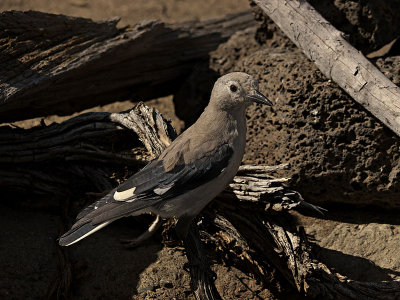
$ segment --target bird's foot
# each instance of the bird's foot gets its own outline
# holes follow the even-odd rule
[[[161,226],[163,222],[163,221],[160,216],[157,216],[156,218],[146,231],[138,237],[134,239],[121,239],[120,242],[127,248],[134,248],[138,246],[143,243],[143,242],[149,238],[154,235],[154,234]]]

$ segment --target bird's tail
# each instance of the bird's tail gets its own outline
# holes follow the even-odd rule
[[[59,245],[64,246],[69,246],[85,238],[95,232],[103,228],[108,225],[112,221],[108,221],[106,222],[94,225],[90,222],[86,223],[81,226],[77,227],[74,226],[67,232],[59,238]]]

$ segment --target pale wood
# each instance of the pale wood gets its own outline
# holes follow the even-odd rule
[[[400,89],[383,74],[359,51],[347,42],[343,33],[339,31],[326,20],[305,0],[253,0],[307,56],[310,60],[314,62],[324,75],[335,82],[349,94],[352,98],[363,106],[388,127],[400,136]]]

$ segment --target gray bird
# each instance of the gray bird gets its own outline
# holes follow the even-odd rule
[[[258,91],[258,82],[250,75],[240,72],[234,72],[220,77],[216,82],[213,88],[209,104],[196,122],[171,143],[160,156],[102,198],[80,212],[75,223],[70,230],[59,239],[59,245],[67,246],[79,241],[121,217],[134,216],[145,213],[151,213],[157,216],[155,221],[150,227],[147,234],[151,233],[160,223],[160,218],[169,218],[173,217],[177,219],[176,231],[179,238],[184,238],[188,231],[190,224],[199,212],[231,182],[239,167],[244,153],[246,140],[246,123],[245,108],[254,102],[269,105],[273,104]]]

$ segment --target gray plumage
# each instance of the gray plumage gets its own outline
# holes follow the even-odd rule
[[[82,239],[107,225],[113,221],[122,217],[150,213],[166,218],[175,217],[178,221],[176,229],[179,237],[184,237],[193,218],[216,196],[231,182],[239,167],[244,153],[246,138],[246,125],[245,110],[248,105],[255,102],[271,105],[268,99],[258,92],[258,83],[249,74],[236,72],[225,75],[218,79],[213,88],[209,104],[196,122],[179,136],[159,157],[101,199],[87,207],[78,214],[76,222],[69,231],[62,236],[59,241],[60,245],[68,246]]]

